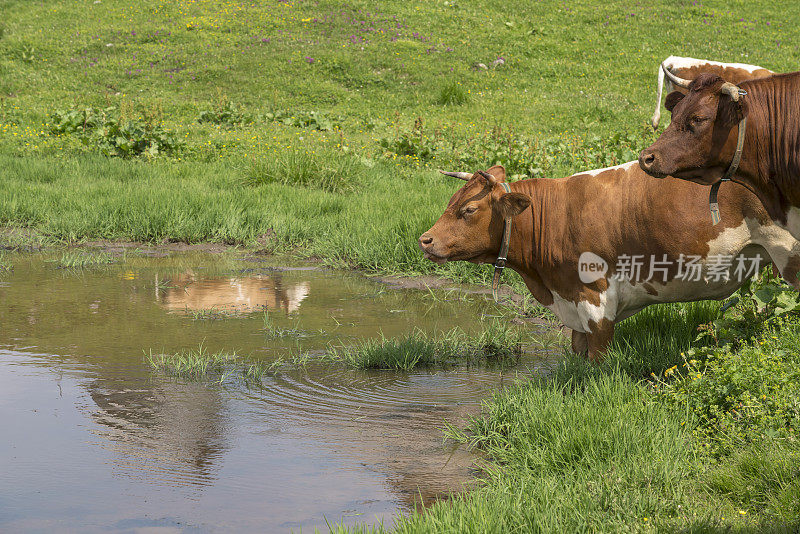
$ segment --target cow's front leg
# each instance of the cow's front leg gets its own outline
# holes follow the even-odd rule
[[[572,350],[575,354],[586,357],[588,352],[588,340],[586,332],[580,332],[576,330],[572,330],[572,343],[571,341]]]
[[[602,318],[599,322],[589,321],[590,332],[586,334],[587,340],[587,359],[593,362],[598,362],[602,361],[609,346],[613,340],[614,330],[614,323],[610,320]]]

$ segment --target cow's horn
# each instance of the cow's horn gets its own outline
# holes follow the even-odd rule
[[[748,94],[739,88],[739,87],[729,82],[724,82],[721,87],[721,92],[728,95],[734,102],[738,102],[740,96]]]
[[[670,81],[675,85],[683,88],[688,89],[691,81],[679,77],[672,73],[666,65],[662,62],[661,66],[665,74]]]
[[[479,170],[478,173],[479,174],[489,182],[490,184],[494,185],[497,183],[497,179],[491,174],[481,170]]]
[[[444,171],[440,170],[439,172],[444,175],[457,178],[462,180],[467,181],[472,177],[472,173],[462,172],[454,172]]]

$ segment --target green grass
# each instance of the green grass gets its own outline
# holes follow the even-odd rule
[[[720,310],[715,302],[651,307],[619,325],[613,348],[603,365],[594,365],[572,355],[548,376],[515,384],[484,403],[481,415],[472,419],[466,428],[448,427],[449,438],[481,449],[486,456],[481,487],[401,517],[390,528],[397,532],[791,532],[800,527],[800,461],[800,441],[790,433],[769,433],[771,421],[736,418],[731,425],[756,425],[762,432],[738,441],[736,447],[722,455],[710,455],[697,433],[709,423],[688,413],[686,396],[673,403],[645,377],[651,373],[661,376],[684,360],[680,354],[699,346],[695,341],[697,324],[717,318]],[[765,372],[754,357],[745,356],[747,363],[734,368],[735,353],[723,368],[737,375],[740,387],[755,396],[763,380],[775,385],[799,370],[790,351],[800,335],[800,320],[784,321],[780,337],[767,327],[760,337],[743,345],[737,354],[752,353],[785,366],[784,374]],[[725,403],[710,393],[728,383],[719,370],[705,378],[707,386],[693,391],[689,405],[705,402]],[[796,401],[776,393],[773,409],[790,410]],[[719,432],[710,439],[725,440]],[[651,333],[655,324],[662,336]]]
[[[488,469],[486,486],[474,492],[461,495],[449,502],[435,505],[425,514],[409,516],[400,521],[397,530],[401,532],[459,531],[466,532],[560,532],[637,530],[649,523],[657,524],[676,514],[687,490],[683,482],[691,472],[691,457],[687,434],[679,419],[637,387],[634,381],[622,373],[611,373],[591,379],[576,389],[571,382],[549,382],[541,385],[521,384],[500,394],[486,406],[483,418],[474,421],[466,436],[457,436],[483,448],[497,467]]]
[[[353,156],[342,154],[327,147],[311,152],[297,148],[288,149],[272,158],[252,162],[245,175],[245,183],[252,186],[272,183],[295,187],[319,189],[335,193],[346,192],[356,189],[363,181],[368,168]]]
[[[152,369],[170,376],[188,380],[211,382],[223,384],[232,380],[243,380],[248,386],[252,383],[260,383],[263,377],[275,372],[275,365],[257,360],[242,357],[233,352],[224,351],[212,352],[202,345],[195,349],[186,349],[173,354],[155,353],[151,350],[145,355],[145,360]]]
[[[468,90],[457,81],[452,81],[445,83],[441,88],[435,103],[445,106],[452,105],[463,105],[469,103],[469,95]]]
[[[392,0],[376,6],[360,1],[341,1],[228,4],[203,0],[189,4],[170,0],[155,5],[127,2],[75,3],[62,0],[35,5],[19,0],[5,0],[0,53],[0,223],[29,227],[61,240],[93,238],[253,243],[258,236],[274,233],[274,247],[301,248],[334,264],[382,272],[425,273],[433,270],[416,248],[416,239],[435,220],[458,185],[434,174],[435,167],[471,170],[501,161],[516,175],[557,176],[632,159],[653,138],[648,128],[657,62],[671,54],[760,63],[777,70],[795,69],[797,13],[771,5],[714,1],[701,4],[650,1],[633,5],[621,1],[567,6],[558,2],[413,4]],[[101,156],[103,147],[70,131],[52,134],[53,113],[105,107],[119,124],[156,124],[179,139],[175,154],[122,158]],[[455,264],[439,271],[456,279],[484,280],[474,267]],[[490,70],[472,69],[477,62],[489,65],[501,55],[506,63]]]
[[[469,335],[459,328],[446,332],[429,335],[419,330],[398,338],[383,338],[370,340],[351,346],[333,347],[324,355],[323,360],[339,363],[357,369],[406,370],[422,367],[443,367],[457,365],[507,365],[516,362],[522,351],[522,339],[519,330],[508,326],[505,322],[491,321],[478,335]]]
[[[60,268],[78,270],[113,263],[117,260],[109,254],[101,252],[97,253],[89,253],[79,250],[69,250],[62,253],[59,259],[51,260],[55,264]]]
[[[56,240],[115,239],[253,244],[260,235],[268,248],[313,255],[332,265],[386,273],[440,273],[457,280],[487,283],[488,270],[453,262],[440,269],[423,260],[415,241],[436,220],[459,184],[439,177],[433,169],[472,170],[502,161],[512,175],[555,177],[630,160],[655,137],[649,128],[657,63],[671,54],[758,64],[779,71],[796,70],[800,14],[779,4],[734,0],[614,2],[381,2],[348,1],[237,3],[212,1],[90,2],[4,0],[0,40],[0,223],[19,230],[0,231],[0,249],[31,250]],[[544,381],[522,384],[499,394],[463,435],[490,454],[485,487],[399,520],[398,531],[499,531],[710,532],[777,530],[796,526],[794,462],[796,443],[756,437],[713,463],[697,445],[695,418],[653,395],[641,380],[679,364],[696,336],[696,326],[716,317],[718,305],[700,304],[651,308],[620,325],[608,360],[598,367],[570,357]],[[221,378],[250,372],[226,354],[202,350],[149,357],[153,366],[176,376]],[[128,140],[70,127],[53,134],[52,124],[88,107],[109,110],[110,123],[145,143],[130,151]],[[364,354],[395,354],[404,366],[431,346],[393,341],[350,350],[354,362]],[[750,364],[770,350],[770,362],[794,369],[775,346],[746,344]],[[494,69],[472,69],[475,62],[489,65],[501,55],[506,63]],[[522,291],[519,278],[509,273],[508,280]],[[152,139],[159,141],[159,154],[152,156]]]

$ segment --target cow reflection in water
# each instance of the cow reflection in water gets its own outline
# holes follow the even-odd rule
[[[219,391],[201,384],[151,383],[142,388],[142,380],[131,381],[121,377],[117,379],[107,376],[88,384],[88,392],[99,409],[91,414],[104,428],[98,433],[108,440],[108,446],[116,452],[115,464],[128,476],[145,476],[149,473],[170,485],[191,486],[204,486],[214,482],[222,454],[227,450],[224,428],[224,403]]]
[[[296,312],[301,303],[309,294],[310,286],[308,282],[284,284],[280,275],[254,275],[247,277],[215,278],[202,278],[192,271],[187,271],[179,275],[171,278],[171,286],[165,290],[157,290],[158,301],[167,309],[197,311],[214,309],[224,311],[247,312],[262,308],[290,313]]]

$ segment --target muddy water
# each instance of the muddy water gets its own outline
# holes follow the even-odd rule
[[[431,332],[458,326],[473,330],[483,315],[497,312],[483,296],[467,297],[457,292],[397,289],[356,276],[229,255],[178,254],[157,258],[130,253],[113,264],[77,270],[60,268],[55,255],[9,255],[14,269],[0,277],[0,531],[135,531],[183,532],[230,530],[267,532],[310,531],[329,522],[384,521],[422,501],[427,503],[470,485],[474,455],[442,441],[443,422],[459,423],[478,410],[478,404],[519,373],[529,373],[541,364],[541,355],[528,355],[517,368],[505,371],[478,369],[410,372],[358,372],[328,367],[312,367],[264,378],[262,389],[173,380],[150,370],[143,351],[170,352],[203,345],[210,350],[227,349],[268,361],[298,350],[321,351],[330,343],[347,343],[381,334],[392,337],[418,327]],[[272,328],[291,332],[277,337],[265,329],[265,313]]]

